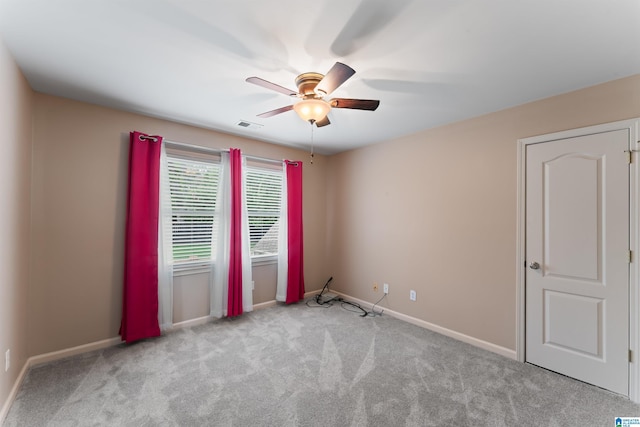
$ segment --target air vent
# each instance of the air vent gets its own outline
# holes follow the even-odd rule
[[[263,127],[263,125],[247,121],[243,120],[242,120],[238,122],[237,125],[238,126],[248,129],[257,130]]]

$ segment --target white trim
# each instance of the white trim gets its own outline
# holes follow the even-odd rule
[[[28,358],[24,365],[9,394],[0,413],[0,426],[3,423],[16,397],[28,370],[32,367],[76,355],[88,352],[102,349],[114,346],[123,342],[120,337],[116,337],[61,350],[47,353]]]
[[[206,274],[211,273],[211,266],[210,262],[207,264],[173,264],[173,277],[186,276],[191,275],[202,274]]]
[[[29,361],[27,360],[23,366],[3,406],[0,411],[0,425],[4,425],[3,424],[16,397],[21,386],[27,371],[29,367]]]
[[[266,302],[255,304],[253,305],[254,310],[258,310],[268,308],[275,306],[276,306],[277,302],[276,300],[271,300]]]
[[[461,333],[408,315],[394,311],[384,307],[384,313],[398,319],[449,337],[488,351],[492,352],[511,359],[516,359],[516,353],[514,350],[504,347],[473,337]],[[356,302],[362,306],[367,306],[371,308],[373,304],[367,301],[361,300],[333,290],[331,291],[350,301]]]
[[[525,363],[525,291],[524,287],[525,279],[525,236],[526,200],[525,196],[526,186],[526,144],[518,139],[517,154],[517,222],[516,245],[516,341],[516,360]]]
[[[272,300],[258,304],[254,304],[254,310],[267,308],[275,306],[279,303],[277,300]],[[304,294],[304,298],[308,298],[308,297],[317,295],[322,291],[320,290],[316,290],[314,291],[307,292]]]
[[[629,347],[635,355],[629,366],[629,398],[636,403],[640,403],[640,369],[639,364],[640,344],[638,340],[640,332],[640,263],[638,259],[640,252],[640,230],[638,226],[640,219],[640,179],[639,156],[632,153],[633,159],[630,170],[630,233],[630,247],[634,255],[630,266],[629,323]],[[629,120],[630,138],[630,149],[636,151],[640,148],[640,119]]]
[[[217,318],[210,316],[205,316],[197,318],[191,319],[175,323],[169,328],[165,332],[170,332],[175,330],[184,328],[197,326],[208,323],[209,321],[217,319]]]
[[[278,258],[277,254],[271,254],[267,255],[257,255],[251,256],[251,260],[252,266],[257,266],[277,264],[278,260]]]
[[[74,347],[57,351],[47,353],[30,357],[28,360],[29,367],[35,366],[46,363],[81,354],[114,346],[123,343],[122,339],[118,336],[113,338],[107,339]]]
[[[516,357],[518,361],[524,362],[526,357],[525,346],[525,269],[524,265],[526,255],[525,251],[526,149],[527,145],[624,129],[629,129],[630,145],[630,150],[640,150],[640,119],[625,120],[531,137],[518,140],[517,153],[517,218],[516,301]],[[640,255],[640,230],[637,225],[640,220],[640,172],[638,166],[639,159],[636,155],[630,169],[630,210],[629,214],[630,222],[630,248],[634,254],[630,269],[629,282],[629,348],[634,354],[633,360],[629,364],[629,399],[636,403],[640,403],[640,345],[638,337],[640,330],[640,263],[638,259]]]
[[[317,290],[304,293],[304,298],[308,298],[308,297],[317,295],[321,293],[322,291],[322,289]]]
[[[177,329],[189,327],[198,326],[209,322],[210,321],[220,319],[220,318],[209,316],[201,317],[187,320],[173,324],[171,328],[167,329],[166,332],[169,332]],[[258,303],[253,305],[253,311],[272,307],[277,305],[278,302],[275,300],[271,300],[262,303]],[[320,290],[305,293],[304,297],[306,297],[318,294]]]
[[[202,325],[214,320],[220,319],[220,318],[209,316],[204,316],[197,318],[191,319],[175,323],[169,328],[164,331],[166,332],[170,332],[178,329]],[[267,301],[253,305],[253,310],[258,310],[272,307],[277,305],[278,301],[274,300]],[[319,290],[304,293],[305,298],[318,294],[321,291]]]
[[[276,299],[257,304],[254,304],[253,309],[256,310],[268,308],[276,306],[279,303]],[[316,290],[314,291],[306,292],[303,298],[307,298],[318,294],[322,291],[320,290]]]

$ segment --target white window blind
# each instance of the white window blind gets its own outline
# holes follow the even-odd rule
[[[173,259],[175,265],[201,264],[206,261],[211,260],[212,246],[213,227],[220,170],[219,163],[196,158],[167,154],[167,161],[171,202]]]
[[[252,257],[278,255],[278,227],[281,205],[283,175],[282,170],[270,169],[251,166],[246,166],[245,171],[245,187],[250,235],[250,251]]]

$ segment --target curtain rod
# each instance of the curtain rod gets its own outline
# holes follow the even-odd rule
[[[168,144],[189,148],[202,151],[215,153],[218,154],[222,152],[230,152],[226,149],[212,148],[190,144],[164,139],[164,142]],[[271,163],[280,164],[282,163],[282,161],[273,159],[250,155],[244,155],[244,157],[248,159]],[[143,139],[149,139],[157,142],[157,137],[153,136],[147,136],[141,135],[140,138]]]

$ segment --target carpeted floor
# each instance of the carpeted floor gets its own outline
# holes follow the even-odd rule
[[[35,367],[29,371],[5,422],[6,426],[355,426],[613,426],[615,416],[640,416],[640,407],[617,395],[533,366],[516,362],[387,316],[363,318],[336,305],[330,308],[310,308],[300,304],[254,311],[235,320],[223,320],[196,327],[178,330],[162,337],[127,346],[118,346]]]

